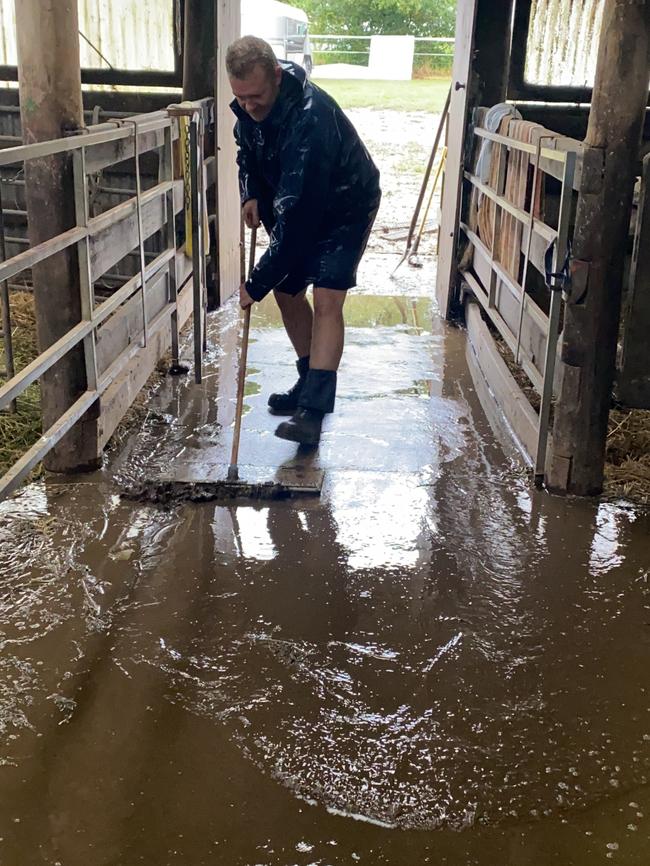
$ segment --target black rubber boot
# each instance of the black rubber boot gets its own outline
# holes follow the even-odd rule
[[[280,424],[276,430],[275,435],[280,438],[295,442],[303,445],[314,446],[319,443],[324,414],[314,410],[298,408],[291,419]]]
[[[335,403],[337,376],[335,371],[316,370],[310,369],[300,394],[298,407],[291,420],[281,423],[276,431],[276,436],[305,445],[317,445],[320,439],[323,418],[325,414],[333,412]]]
[[[272,414],[279,415],[291,415],[296,411],[301,391],[306,379],[309,368],[310,357],[308,356],[299,359],[296,363],[299,378],[293,387],[288,391],[284,393],[275,393],[270,395],[268,401],[269,410]]]

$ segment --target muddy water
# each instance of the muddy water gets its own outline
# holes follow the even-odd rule
[[[316,453],[302,454],[272,435],[274,421],[264,409],[269,388],[291,380],[291,359],[272,304],[264,304],[255,317],[242,455],[245,472],[266,473],[300,462],[327,471],[322,500],[263,507],[188,505],[163,510],[122,500],[119,493],[144,476],[223,474],[231,431],[235,370],[223,358],[237,343],[237,313],[233,307],[213,318],[205,387],[170,379],[158,395],[139,434],[110,455],[103,472],[67,485],[36,484],[0,508],[0,731],[0,862],[3,866],[136,864],[301,864],[535,864],[647,863],[650,840],[650,728],[648,662],[650,657],[649,516],[617,503],[566,502],[535,491],[487,424],[465,361],[465,335],[438,323],[424,298],[391,297],[384,273],[383,294],[351,296],[338,406]],[[381,275],[370,262],[361,283],[375,287]]]

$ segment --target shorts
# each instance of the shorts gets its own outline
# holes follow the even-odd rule
[[[356,286],[358,266],[365,251],[378,210],[380,201],[380,196],[366,213],[355,221],[346,220],[343,224],[327,229],[301,264],[300,268],[290,273],[275,290],[295,297],[302,292],[310,285],[337,290],[346,291]]]

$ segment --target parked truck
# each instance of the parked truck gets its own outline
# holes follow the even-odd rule
[[[276,0],[241,0],[241,35],[253,35],[261,37],[271,44],[277,57],[281,59],[291,60],[300,64],[310,73],[313,67],[312,52],[308,31],[308,18],[306,13],[301,9]]]

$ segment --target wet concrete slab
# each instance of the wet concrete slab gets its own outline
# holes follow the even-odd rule
[[[145,477],[218,472],[226,464],[234,411],[239,313],[233,305],[212,318],[205,386],[170,378],[157,396],[137,433],[109,455],[103,472],[68,483],[35,484],[0,509],[0,731],[0,864],[232,864],[236,866],[338,864],[543,864],[646,863],[650,834],[650,707],[647,670],[650,657],[649,516],[624,504],[559,500],[531,488],[527,476],[494,434],[484,415],[465,362],[465,334],[438,321],[425,297],[391,297],[384,278],[381,292],[351,295],[338,405],[318,450],[307,454],[272,435],[277,420],[264,410],[269,389],[292,382],[292,357],[271,300],[255,311],[241,461],[253,474],[301,465],[326,472],[321,499],[245,506],[195,504],[161,507],[127,501],[119,495]]]

